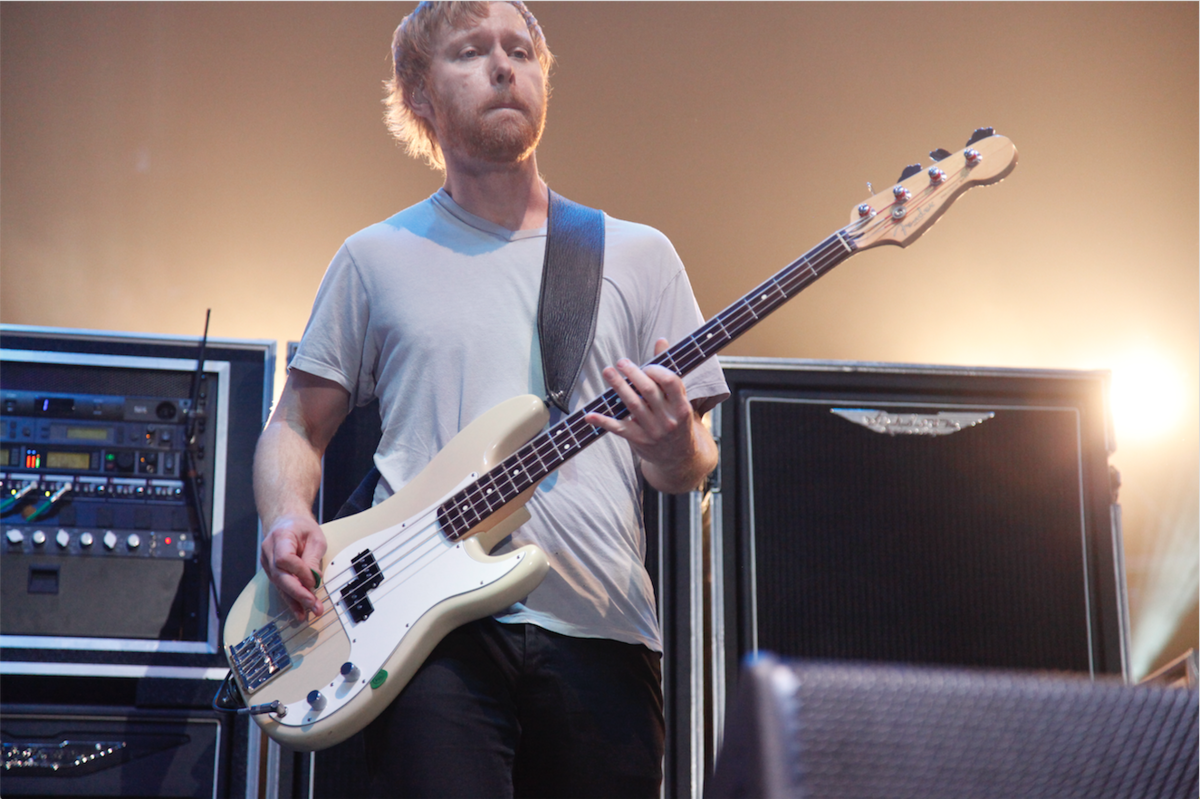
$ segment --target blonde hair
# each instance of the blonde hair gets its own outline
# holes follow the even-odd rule
[[[408,155],[425,160],[435,168],[445,170],[444,159],[434,131],[428,121],[413,112],[410,99],[416,91],[423,87],[431,62],[436,37],[444,30],[462,28],[486,18],[489,14],[489,2],[432,2],[425,0],[399,24],[394,34],[392,46],[393,76],[383,84],[388,95],[384,98],[386,126],[394,138],[405,146]],[[537,20],[520,0],[509,0],[526,22],[543,74],[548,75],[554,60]]]

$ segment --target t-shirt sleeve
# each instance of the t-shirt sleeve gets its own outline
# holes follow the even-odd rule
[[[672,247],[670,255],[677,267],[665,287],[643,338],[644,345],[643,362],[650,360],[653,356],[654,343],[659,338],[666,338],[672,346],[694,333],[705,321],[694,296],[686,271]],[[717,359],[713,356],[684,377],[684,383],[689,399],[698,412],[704,413],[726,399],[730,393]]]
[[[288,366],[338,383],[350,393],[350,408],[370,402],[375,396],[374,366],[376,359],[369,333],[370,308],[368,291],[363,282],[361,274],[347,246],[343,245],[334,257],[319,287],[310,317],[296,353]]]

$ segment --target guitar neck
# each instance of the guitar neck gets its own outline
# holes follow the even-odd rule
[[[620,420],[630,414],[628,408],[612,388],[530,441],[494,468],[439,506],[438,517],[444,533],[453,541],[464,538],[485,519],[545,477],[606,432],[584,421],[584,415],[594,412]],[[694,333],[663,352],[646,364],[664,367],[682,378],[829,271],[856,252],[855,237],[847,229],[839,231],[761,284],[707,322]]]

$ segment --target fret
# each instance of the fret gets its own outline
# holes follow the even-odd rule
[[[516,453],[512,459],[513,463],[509,469],[508,474],[509,478],[513,485],[514,491],[518,494],[525,490],[528,486],[525,462],[527,453],[524,448]]]
[[[494,471],[496,480],[503,479],[507,484],[507,488],[505,492],[510,498],[514,497],[520,493],[520,489],[515,481],[514,476],[511,471],[515,463],[514,458],[511,456],[501,463]]]
[[[485,504],[489,514],[504,504],[505,498],[500,494],[495,485],[495,480],[491,478],[484,478],[486,483],[482,481],[476,485],[481,489],[478,494],[479,501]]]
[[[674,374],[679,375],[683,373],[676,360],[676,349],[678,348],[673,347],[662,353],[656,360],[662,365],[670,369]]]
[[[530,469],[530,464],[526,463],[526,469],[531,473],[540,475],[537,477],[532,477],[532,481],[529,485],[541,479],[541,475],[550,474],[553,469],[557,467],[557,463],[547,467],[546,462],[542,459],[541,454],[536,447],[527,445],[526,449],[529,454],[533,456],[537,469]],[[541,435],[533,440],[533,444],[540,443],[540,439],[545,439],[545,435]]]
[[[704,360],[706,356],[705,350],[697,339],[697,334],[693,334],[679,343],[671,352],[678,350],[680,355],[687,366],[681,369],[677,365],[674,370],[676,374],[682,375],[693,369],[695,364]],[[673,362],[678,364],[680,357]],[[690,351],[684,356],[684,350]]]
[[[563,453],[568,452],[579,446],[579,442],[569,424],[565,422],[558,427],[555,433],[556,452]]]

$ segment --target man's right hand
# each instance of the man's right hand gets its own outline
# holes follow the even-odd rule
[[[308,611],[321,616],[323,603],[316,594],[327,542],[311,511],[321,479],[321,459],[327,445],[348,412],[350,393],[337,383],[292,368],[279,401],[257,444],[254,467],[254,486],[256,502],[265,532],[260,557],[263,569],[297,617],[303,621]]]
[[[316,616],[322,615],[324,602],[316,593],[322,568],[322,562],[327,546],[323,532],[314,519],[287,516],[278,518],[263,540],[260,556],[263,569],[298,619],[304,620],[309,612]]]

